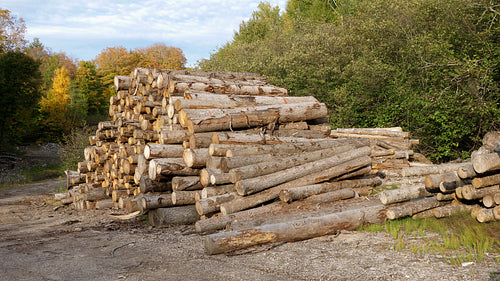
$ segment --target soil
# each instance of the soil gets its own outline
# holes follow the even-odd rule
[[[110,216],[116,210],[76,211],[68,206],[59,206],[53,202],[53,194],[60,186],[59,180],[48,180],[43,182],[0,190],[0,280],[440,280],[495,280],[500,274],[500,267],[491,253],[480,263],[457,265],[449,265],[436,253],[419,254],[408,250],[393,250],[396,241],[384,232],[354,232],[342,231],[339,235],[322,237],[299,242],[260,247],[228,255],[207,256],[203,250],[203,236],[194,232],[194,226],[175,226],[167,228],[154,228],[144,223],[144,217],[125,222],[114,221]]]

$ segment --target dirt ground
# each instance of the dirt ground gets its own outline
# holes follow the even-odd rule
[[[202,236],[195,233],[193,226],[180,226],[158,229],[144,224],[140,219],[128,222],[117,222],[108,217],[114,210],[78,212],[67,206],[59,207],[51,203],[54,192],[60,185],[59,180],[49,180],[40,183],[0,190],[0,280],[373,280],[493,280],[500,275],[500,266],[490,254],[482,263],[463,266],[448,265],[438,254],[418,254],[407,250],[393,251],[394,239],[385,233],[355,232],[342,232],[337,236],[329,236],[298,242],[263,247],[229,255],[208,256],[204,252]]]

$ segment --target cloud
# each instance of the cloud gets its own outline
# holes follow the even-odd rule
[[[76,57],[82,59],[91,59],[111,43],[121,45],[130,49],[147,46],[155,42],[161,42],[183,49],[190,65],[203,57],[207,59],[210,52],[230,40],[242,21],[249,18],[260,2],[259,0],[232,1],[226,0],[204,0],[200,1],[188,0],[145,0],[140,2],[123,0],[115,1],[101,1],[97,0],[79,1],[53,0],[44,1],[34,0],[3,0],[2,8],[10,10],[16,15],[25,19],[28,30],[27,34],[28,38],[38,37],[44,43],[50,42],[49,47],[71,53],[76,53]],[[270,1],[270,3],[284,8],[286,4],[285,0]]]

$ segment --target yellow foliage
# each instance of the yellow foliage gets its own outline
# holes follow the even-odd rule
[[[68,70],[64,67],[56,69],[54,78],[53,79],[53,85],[51,89],[47,91],[40,101],[41,110],[45,115],[47,117],[42,120],[42,124],[58,131],[65,131],[69,129],[70,123],[68,119],[68,114],[67,105],[71,102],[70,89],[70,76]]]
[[[139,66],[149,68],[172,69],[182,69],[187,60],[184,55],[181,49],[176,47],[167,46],[163,43],[157,43],[145,48],[138,48],[133,51],[138,55],[139,59]]]
[[[128,76],[135,68],[137,64],[137,57],[132,53],[124,47],[120,46],[116,47],[109,47],[101,51],[101,53],[96,57],[95,62],[97,66],[98,74],[102,75],[104,84],[108,85],[112,85],[113,83],[114,76],[119,75],[123,75]]]

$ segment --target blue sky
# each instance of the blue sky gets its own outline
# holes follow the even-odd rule
[[[31,40],[36,37],[47,47],[56,52],[62,51],[73,58],[81,60],[93,60],[105,47],[123,46],[129,49],[140,47],[146,47],[159,42],[167,45],[181,48],[188,60],[187,65],[193,65],[202,58],[208,58],[210,53],[230,40],[242,21],[248,19],[261,0],[202,0],[198,1],[190,0],[154,0],[132,1],[120,0],[116,1],[96,0],[77,1],[57,0],[1,0],[0,8],[9,10],[17,17],[24,18],[27,28],[26,39]],[[286,5],[287,0],[267,0],[273,5],[278,5],[283,10]]]

